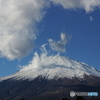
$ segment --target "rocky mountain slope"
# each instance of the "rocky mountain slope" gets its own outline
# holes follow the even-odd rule
[[[40,62],[36,64],[36,60],[34,59],[32,60],[34,61],[27,66],[24,66],[22,69],[15,73],[15,74],[0,78],[0,98],[4,100],[7,100],[8,94],[10,98],[10,99],[17,100],[24,96],[25,100],[60,100],[64,97],[66,96],[70,98],[70,91],[81,92],[96,92],[100,93],[100,71],[99,71],[92,67],[84,63],[73,60],[67,57],[65,57],[58,55],[52,57],[46,58],[47,62],[46,60],[41,58],[36,54],[36,56]],[[97,99],[95,96],[95,100]],[[98,97],[100,97],[99,95]],[[41,65],[38,65],[39,64]]]

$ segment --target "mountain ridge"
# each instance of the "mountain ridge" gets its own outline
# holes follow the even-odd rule
[[[7,91],[9,91],[9,95],[10,99],[16,100],[20,100],[22,96],[26,100],[35,100],[33,99],[38,100],[62,100],[63,97],[67,97],[72,99],[70,100],[75,100],[75,98],[71,98],[70,95],[70,91],[81,92],[98,92],[99,95],[100,91],[100,77],[92,76],[86,76],[84,77],[85,79],[80,80],[77,78],[76,77],[72,79],[64,78],[62,79],[60,78],[56,80],[57,79],[53,79],[49,80],[42,77],[38,77],[33,80],[27,80],[29,79],[21,80],[23,79],[18,80],[10,79],[4,80],[1,82],[0,83],[0,98],[4,99],[2,100],[7,100]],[[92,97],[87,97],[89,98],[91,98],[87,100],[91,100]],[[96,96],[95,99],[95,100],[99,100]],[[100,95],[99,96],[100,98]]]
[[[92,75],[95,76],[100,77],[100,71],[99,71],[93,67],[89,66],[89,65],[82,62],[77,61],[72,59],[71,58],[58,55],[54,56],[47,57],[47,62],[45,61],[44,60],[41,55],[40,58],[38,54],[36,54],[38,58],[39,62],[40,61],[40,65],[38,64],[39,67],[35,66],[35,68],[33,64],[33,67],[31,62],[29,65],[30,66],[25,66],[17,72],[16,73],[5,77],[1,77],[0,80],[1,81],[11,78],[18,80],[19,79],[26,79],[33,80],[39,76],[40,76],[44,77],[48,79],[59,78],[70,78],[70,79],[74,77],[76,77],[80,79],[84,78],[84,75],[88,75],[88,76]],[[39,63],[37,62],[36,61],[35,59],[35,62],[36,63]],[[45,56],[47,55],[42,55]],[[34,63],[34,60],[33,61]]]

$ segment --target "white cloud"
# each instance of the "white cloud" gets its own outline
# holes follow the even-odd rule
[[[100,0],[49,0],[51,1],[55,4],[57,5],[61,5],[64,7],[62,8],[69,9],[76,9],[77,8],[86,10],[86,12],[89,12],[95,10],[96,7],[100,8]]]
[[[72,37],[67,34],[61,33],[60,38],[62,39],[58,41],[51,40],[53,39],[48,39],[49,43],[50,46],[52,50],[63,52],[65,52],[66,51],[65,46],[67,42],[71,39],[71,38]]]
[[[36,23],[40,21],[44,16],[45,13],[44,8],[49,4],[45,2],[47,1],[45,0],[0,0],[0,56],[3,57],[9,58],[11,60],[22,57],[28,54],[33,47],[34,44],[33,43],[36,38]]]
[[[91,15],[90,17],[90,21],[93,21],[93,17]]]
[[[46,12],[44,9],[48,6],[49,2],[50,1],[54,3],[54,4],[61,5],[66,9],[77,9],[75,8],[85,9],[86,11],[87,12],[92,11],[96,8],[94,7],[100,7],[100,0],[47,0],[49,1],[45,0],[0,0],[0,57],[5,57],[10,59],[11,60],[25,56],[31,51],[34,46],[34,41],[36,38],[36,33],[37,29],[36,28],[37,22],[40,22],[44,16]],[[64,40],[64,35],[62,35],[60,41],[49,40],[50,45],[52,49],[58,51],[65,52],[65,45],[67,42],[65,38]]]
[[[40,49],[41,49],[41,51],[47,54],[48,54],[48,52],[45,47],[45,46],[49,45],[47,43],[45,44],[43,44]]]

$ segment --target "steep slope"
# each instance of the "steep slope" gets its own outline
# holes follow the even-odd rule
[[[9,76],[0,78],[1,81],[4,80],[8,79],[13,78],[17,80],[22,79],[22,80],[26,79],[33,80],[39,76],[45,77],[47,79],[53,79],[64,78],[68,78],[73,79],[71,78],[76,77],[80,79],[84,78],[85,75],[89,76],[91,75],[100,77],[100,71],[99,71],[92,67],[82,62],[79,62],[71,59],[67,57],[61,56],[59,54],[54,56],[49,56],[49,57],[44,54],[40,56],[36,53],[34,58],[31,63],[27,66],[24,66],[21,70],[14,74]]]
[[[7,96],[8,96],[7,92],[9,91],[9,95],[10,99],[15,100],[20,100],[21,97],[24,97],[25,99],[26,100],[62,100],[63,97],[66,97],[70,98],[70,91],[81,92],[96,92],[100,93],[100,78],[93,76],[90,77],[86,76],[85,75],[85,80],[79,80],[78,78],[70,79],[66,78],[60,79],[60,78],[56,80],[54,79],[48,80],[44,78],[40,77],[36,78],[35,79],[30,81],[28,80],[15,80],[9,79],[11,80],[5,80],[1,82],[0,83],[0,99],[7,100]],[[97,99],[97,97],[95,97],[95,100],[100,100],[100,99]],[[89,97],[90,99],[88,100],[93,100]],[[74,98],[73,100],[75,100]]]

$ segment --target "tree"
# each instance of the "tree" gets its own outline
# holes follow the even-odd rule
[[[20,100],[24,100],[24,96],[23,98],[22,96]]]
[[[68,98],[64,98],[61,100],[70,100]]]
[[[81,96],[76,96],[76,100],[85,100],[85,98]]]

